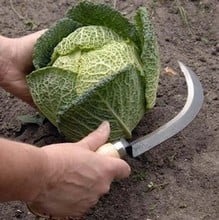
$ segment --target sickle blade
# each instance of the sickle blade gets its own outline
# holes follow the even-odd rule
[[[147,151],[166,140],[173,136],[182,130],[195,118],[202,106],[204,98],[203,93],[203,89],[198,77],[190,68],[186,66],[181,62],[178,61],[180,68],[184,75],[186,80],[188,93],[186,102],[182,110],[171,120],[151,133],[143,137],[138,139],[133,142],[127,147],[125,149],[128,154],[133,157],[136,157]]]

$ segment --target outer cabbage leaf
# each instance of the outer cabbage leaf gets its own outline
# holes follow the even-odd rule
[[[65,108],[72,102],[72,100],[76,98],[75,88],[76,74],[70,71],[63,70],[59,68],[53,67],[46,67],[35,71],[30,74],[27,78],[28,86],[29,84],[31,94],[34,101],[41,113],[42,113],[57,127],[57,115],[62,113]]]
[[[95,4],[90,2],[84,1],[73,7],[68,11],[66,16],[71,19],[82,24],[83,26],[94,25],[104,26],[109,28],[114,31],[125,39],[131,39],[134,43],[135,41],[136,45],[140,46],[140,43],[135,26],[125,17],[118,11],[115,10],[105,4]]]
[[[160,66],[159,51],[156,36],[147,11],[145,8],[142,7],[137,10],[135,18],[136,27],[141,41],[141,60],[143,65],[143,69],[145,77],[145,82],[146,86],[145,89],[146,105],[147,109],[151,109],[154,105],[155,103],[158,84],[160,71]]]
[[[108,120],[110,122],[112,133],[111,131],[110,141],[117,140],[121,137],[131,138],[131,132],[140,120],[145,112],[144,85],[143,81],[139,73],[134,66],[129,65],[124,69],[116,73],[101,81],[94,89],[88,90],[88,92],[81,96],[75,99],[69,107],[59,118],[58,128],[69,140],[74,141],[79,140],[93,130],[104,120]]]
[[[63,38],[67,36],[79,27],[81,26],[80,24],[72,20],[67,18],[64,18],[59,20],[44,33],[37,41],[37,42],[34,47],[33,62],[35,68],[38,69],[47,66],[49,62],[50,64],[51,58],[51,56],[55,47]]]

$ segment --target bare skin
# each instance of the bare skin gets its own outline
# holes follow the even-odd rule
[[[108,122],[103,122],[99,128],[77,143],[72,143],[54,144],[40,148],[33,146],[4,139],[0,139],[0,159],[1,163],[0,170],[0,202],[18,200],[27,202],[33,211],[40,213],[57,217],[63,217],[68,216],[79,217],[83,215],[88,209],[96,204],[101,196],[108,192],[111,184],[114,179],[120,179],[128,177],[130,173],[130,167],[125,161],[106,156],[99,155],[96,150],[107,141],[110,131],[110,127]],[[44,31],[20,38],[12,39],[0,36],[0,86],[33,106],[33,102],[26,84],[25,76],[32,68],[32,60],[33,46],[37,39]]]
[[[27,86],[25,77],[33,68],[32,62],[33,46],[38,38],[46,31],[44,30],[19,38],[9,38],[0,36],[0,86],[12,94],[23,100],[33,106],[33,102]]]

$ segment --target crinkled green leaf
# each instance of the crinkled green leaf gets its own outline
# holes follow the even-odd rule
[[[72,32],[79,27],[80,27],[80,24],[72,20],[67,18],[64,18],[59,20],[44,33],[37,41],[34,48],[33,61],[34,67],[37,69],[43,67],[44,67],[50,62],[51,58],[51,56],[55,47],[61,40]]]
[[[76,73],[78,73],[80,64],[81,56],[81,52],[80,50],[76,50],[70,54],[62,56],[59,56],[52,65],[52,66],[60,68],[66,70],[72,71]]]
[[[79,70],[80,65],[81,67],[80,60],[81,56],[83,56],[82,52],[86,53],[92,50],[96,50],[100,49],[104,45],[113,41],[121,41],[122,39],[121,37],[108,28],[107,27],[99,26],[85,26],[80,28],[79,28],[60,41],[58,45],[54,48],[54,53],[53,51],[52,58],[53,66],[56,66],[61,68],[66,69],[72,70],[78,72]]]
[[[139,8],[137,11],[135,18],[136,27],[138,31],[140,39],[141,39],[141,46],[142,50],[141,55],[141,61],[142,61],[145,78],[146,87],[145,89],[145,93],[147,109],[151,109],[154,105],[155,103],[157,90],[160,71],[160,66],[159,51],[156,36],[147,11],[145,8]]]
[[[77,22],[81,23],[85,26],[92,25],[96,25],[108,27],[114,31],[125,39],[130,39],[136,43],[138,45],[140,44],[139,39],[134,25],[118,11],[115,10],[105,4],[95,4],[90,2],[84,1],[73,7],[68,11],[66,16]]]
[[[69,104],[76,97],[75,88],[75,82],[76,76],[73,72],[64,70],[54,67],[46,67],[35,71],[30,74],[27,78],[28,86],[29,84],[31,94],[35,103],[41,112],[55,125],[57,125],[57,114],[61,114],[61,113]]]
[[[91,25],[93,26],[86,26],[79,28],[70,34],[65,38],[55,47],[53,56],[57,57],[57,55],[62,56],[69,54],[79,49],[84,51],[88,51],[94,49],[98,49],[100,48],[111,41],[117,41],[122,40],[122,38],[110,29],[106,27],[102,26],[97,26]]]
[[[142,68],[139,62],[137,54],[133,45],[128,44],[124,41],[120,42],[115,41],[103,46],[100,50],[93,50],[89,52],[84,54],[81,56],[80,65],[76,85],[77,93],[82,94],[91,87],[92,87],[96,84],[101,80],[112,74],[114,74],[125,68],[129,64],[134,65],[140,72]]]
[[[89,90],[83,95],[74,100],[69,109],[60,115],[58,126],[59,129],[69,140],[76,141],[80,139],[96,128],[102,121],[107,120],[110,122],[111,127],[111,131],[110,141],[117,140],[122,137],[131,138],[131,133],[134,128],[142,117],[145,111],[144,86],[140,75],[134,66],[127,66],[126,68],[116,74],[110,76],[101,81],[94,89]]]
[[[94,26],[93,25],[79,28],[74,32],[65,38],[58,44],[54,50],[53,56],[58,57],[52,65],[60,68],[76,72],[78,75],[76,85],[77,94],[79,95],[84,93],[88,89],[94,86],[101,80],[111,74],[116,73],[122,69],[129,64],[134,64],[139,71],[143,70],[142,69],[139,57],[134,43],[130,41],[126,41],[114,32],[107,27],[99,26]]]

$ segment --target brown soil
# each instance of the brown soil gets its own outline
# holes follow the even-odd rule
[[[155,108],[144,117],[134,132],[134,138],[141,136],[153,130],[173,117],[181,108],[185,101],[186,91],[184,79],[179,70],[177,60],[181,60],[195,71],[200,78],[204,88],[205,100],[203,107],[196,119],[185,129],[174,137],[161,144],[144,155],[136,159],[126,158],[132,168],[132,174],[128,179],[113,183],[110,193],[102,198],[98,205],[85,216],[85,220],[102,219],[120,219],[185,220],[219,220],[219,102],[218,98],[219,90],[219,2],[215,0],[162,0],[158,1],[152,0],[132,0],[124,1],[117,1],[116,7],[131,17],[136,7],[142,5],[147,6],[150,10],[160,46],[162,68],[157,103]],[[13,37],[21,36],[47,27],[63,15],[66,9],[77,1],[63,0],[54,1],[48,0],[37,1],[31,0],[25,0],[13,1],[13,8],[8,0],[1,0],[0,15],[1,34]],[[33,109],[11,95],[0,89],[0,136],[26,142],[39,146],[62,141],[56,130],[48,121],[41,126],[33,125],[23,125],[17,120],[17,116],[29,113],[34,113]],[[24,204],[17,201],[5,204],[0,204],[0,219],[23,219],[30,220],[35,218],[27,210]],[[172,76],[167,75],[163,69],[167,66],[172,68],[180,75]],[[104,1],[109,3],[114,1]],[[24,17],[18,16],[18,13]]]

